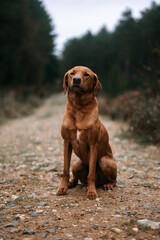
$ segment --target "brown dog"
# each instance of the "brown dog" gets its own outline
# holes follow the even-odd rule
[[[96,186],[103,186],[108,189],[113,189],[116,183],[117,171],[117,167],[113,157],[111,148],[109,144],[109,139],[107,131],[101,122],[98,117],[98,106],[96,97],[101,88],[101,85],[96,74],[92,72],[88,67],[77,66],[65,73],[63,85],[65,94],[68,89],[68,96],[65,113],[61,129],[61,133],[64,140],[64,167],[62,181],[56,195],[62,195],[67,193],[67,189],[76,186],[79,180],[83,183],[88,185],[88,191],[87,195],[89,199],[94,199],[97,197]],[[69,182],[69,173],[72,148],[79,159],[72,167],[73,177]],[[77,140],[77,131],[81,132]]]

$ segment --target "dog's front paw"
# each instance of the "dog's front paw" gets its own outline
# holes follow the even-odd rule
[[[67,192],[68,188],[66,187],[61,187],[60,185],[59,189],[58,189],[56,194],[59,195],[63,195],[67,194]]]
[[[98,196],[96,192],[97,191],[88,191],[87,196],[90,200],[93,200],[97,198]]]

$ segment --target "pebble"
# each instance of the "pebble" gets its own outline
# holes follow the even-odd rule
[[[53,233],[51,234],[55,233],[58,228],[58,226],[56,226],[52,229],[47,230],[48,233]]]
[[[24,201],[24,197],[22,197],[18,199],[20,200],[18,201]]]
[[[129,178],[130,179],[134,178],[135,175],[130,175]]]
[[[147,207],[143,207],[148,210],[154,209],[153,208],[149,206],[145,206]]]
[[[98,229],[98,225],[92,225],[92,228],[96,230]]]
[[[36,198],[36,194],[34,193],[32,193],[27,196],[30,198]]]
[[[155,210],[155,211],[152,212],[152,214],[160,214],[160,211]]]
[[[116,233],[121,233],[121,230],[118,228],[112,228],[112,231]]]
[[[56,213],[58,211],[56,209],[52,209],[52,212]]]
[[[122,213],[120,211],[116,211],[115,213],[116,215],[120,215]]]
[[[3,210],[1,213],[1,214],[6,215],[8,214],[8,211],[7,210]]]
[[[10,233],[14,233],[12,234],[20,232],[22,230],[15,228],[14,228],[10,230]]]
[[[138,232],[138,228],[133,228],[133,231]]]
[[[40,235],[41,238],[46,238],[47,237],[47,233],[43,233],[41,234]]]
[[[25,219],[25,215],[23,214],[19,214],[18,213],[16,221],[17,219],[18,221],[20,217],[20,220],[24,220]]]
[[[156,229],[160,229],[160,222],[157,222],[151,221],[147,219],[143,219],[141,220],[137,220],[138,224],[142,225],[144,227],[150,227],[150,228],[155,230]]]
[[[136,215],[136,212],[124,212],[123,215],[127,216]]]
[[[12,195],[11,198],[12,201],[16,200],[16,199],[20,197],[16,195]]]
[[[14,204],[10,204],[9,207],[10,208],[14,207],[16,205]]]
[[[155,179],[160,179],[160,176],[154,176]]]
[[[7,227],[15,227],[19,225],[19,222],[11,222],[13,223],[9,223],[3,226],[6,228]]]
[[[122,171],[126,171],[127,168],[125,166],[121,166],[123,167],[119,170]]]
[[[46,202],[40,202],[39,201],[38,206],[46,206],[47,205]]]
[[[26,209],[32,208],[30,207],[32,206],[28,205],[23,207]]]
[[[117,186],[120,188],[125,188],[125,185],[122,181],[118,180],[117,182]]]
[[[30,229],[31,228],[27,228],[23,231],[22,235],[26,235],[25,234],[31,235],[35,234],[34,230]]]
[[[36,212],[32,212],[32,211],[27,214],[31,215],[29,216],[36,217],[40,215]]]
[[[92,240],[94,239],[90,237],[86,237],[86,238],[83,239],[85,240]]]

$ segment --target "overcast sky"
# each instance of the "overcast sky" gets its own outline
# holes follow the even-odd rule
[[[137,18],[140,16],[140,12],[151,5],[152,0],[43,0],[46,9],[54,23],[55,27],[55,31],[57,35],[56,43],[57,49],[57,53],[60,53],[62,50],[65,42],[69,39],[73,37],[78,37],[84,34],[88,29],[93,33],[97,33],[104,24],[108,30],[112,31],[115,27],[118,22],[123,11],[128,8],[132,9],[133,16]],[[160,0],[156,0],[155,2],[160,3]]]

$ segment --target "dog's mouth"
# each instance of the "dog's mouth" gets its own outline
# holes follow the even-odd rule
[[[72,90],[75,91],[81,91],[82,89],[83,88],[79,85],[76,84],[72,85]]]

